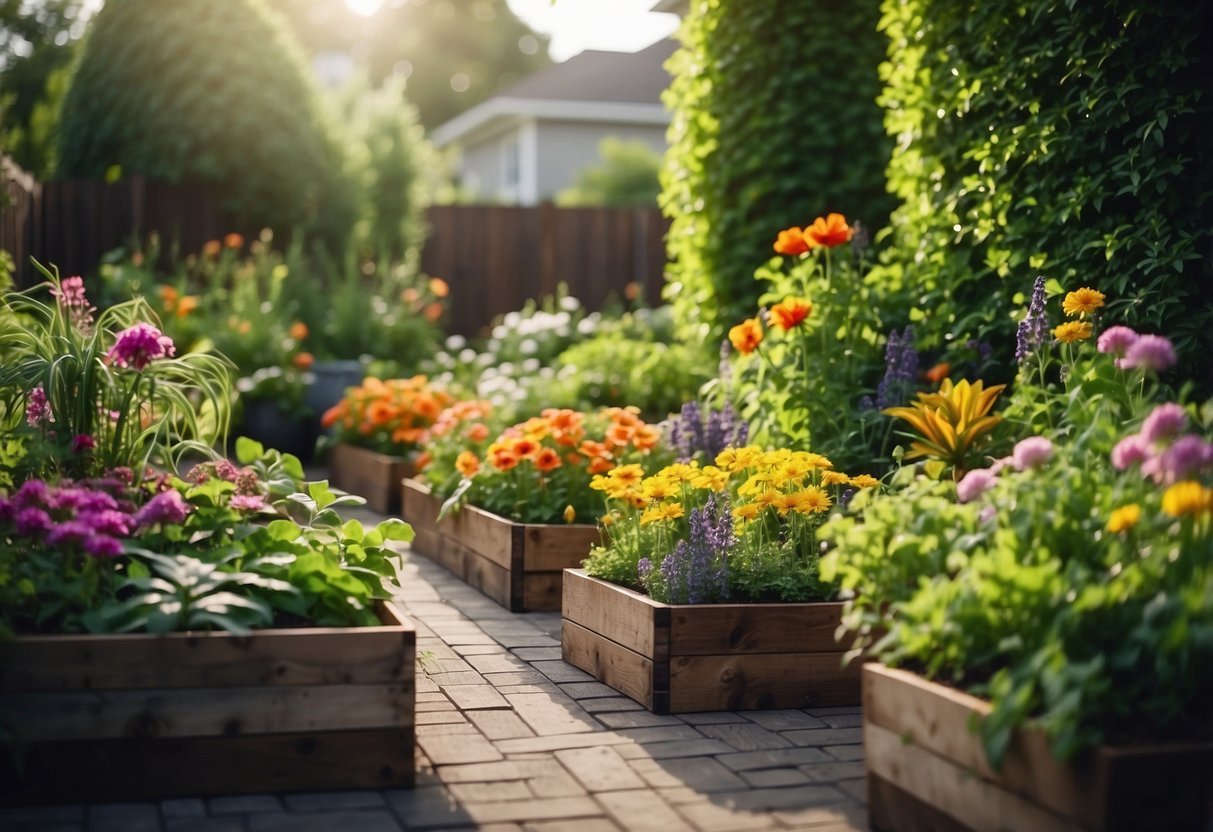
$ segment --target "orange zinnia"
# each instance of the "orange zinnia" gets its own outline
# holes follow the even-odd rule
[[[238,233],[233,232],[226,235],[223,242],[225,247],[233,249],[237,249],[242,248],[244,244],[244,237]]]
[[[538,470],[542,472],[547,472],[552,470],[561,466],[561,460],[559,455],[554,449],[550,448],[544,447],[533,457],[533,463]]]
[[[530,458],[534,456],[539,449],[539,445],[535,442],[526,438],[515,439],[510,448],[511,453],[521,458]]]
[[[176,311],[177,317],[183,318],[187,316],[197,309],[199,305],[199,298],[195,295],[187,295],[181,297],[177,304]]]
[[[303,340],[308,336],[309,330],[306,324],[299,321],[297,321],[292,323],[289,329],[289,333],[290,337],[296,340]]]
[[[494,467],[501,471],[508,471],[516,467],[520,460],[515,456],[507,452],[502,451],[494,454],[491,460]]]
[[[489,429],[484,423],[475,423],[469,427],[465,433],[465,438],[473,442],[481,442],[488,438],[489,434]]]
[[[455,462],[455,466],[460,473],[465,478],[471,478],[480,470],[480,462],[475,453],[465,450],[460,453]]]
[[[848,225],[844,215],[837,213],[830,213],[825,218],[819,217],[805,231],[805,236],[812,239],[818,245],[829,247],[834,247],[848,242],[852,239],[853,229]]]
[[[446,298],[449,294],[449,286],[445,281],[440,278],[434,277],[429,280],[429,289],[430,293],[439,298]]]
[[[761,323],[758,318],[751,318],[731,328],[729,332],[729,338],[734,347],[745,356],[752,353],[763,340],[763,332]]]
[[[308,352],[300,352],[294,356],[292,360],[295,367],[302,370],[308,370],[314,365],[314,357],[312,353]]]
[[[771,307],[770,312],[772,323],[781,329],[787,331],[795,327],[807,318],[812,309],[812,305],[806,299],[787,297],[782,302]]]
[[[591,474],[603,474],[609,472],[614,468],[614,464],[609,458],[600,456],[593,458],[587,470]]]
[[[808,251],[816,245],[815,241],[805,236],[801,228],[795,226],[779,231],[773,247],[777,253],[788,255],[797,255]]]
[[[950,371],[950,363],[946,362],[940,362],[933,366],[925,372],[924,376],[926,380],[934,384],[938,384],[945,378],[947,378]]]

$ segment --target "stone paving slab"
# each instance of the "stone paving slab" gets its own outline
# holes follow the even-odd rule
[[[408,832],[412,830],[503,832],[731,832],[735,830],[808,830],[815,832],[853,832],[867,830],[860,709],[848,708],[656,715],[559,659],[559,613],[511,614],[432,563],[406,554],[398,603],[418,626],[416,788],[405,790],[188,798],[150,803],[0,809],[0,831],[17,832]]]

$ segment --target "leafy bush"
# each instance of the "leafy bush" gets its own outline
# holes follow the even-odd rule
[[[100,179],[112,166],[169,182],[192,180],[215,183],[226,207],[251,227],[270,226],[286,231],[300,225],[320,233],[332,243],[343,244],[354,219],[353,194],[345,178],[345,158],[328,130],[305,63],[289,36],[260,0],[236,0],[220,4],[204,0],[182,0],[168,4],[147,0],[110,0],[94,17],[63,105],[59,141],[59,175]]]
[[[975,4],[961,0],[885,0],[882,28],[890,38],[889,60],[882,68],[887,129],[897,139],[888,179],[902,203],[892,217],[892,243],[884,276],[888,289],[912,296],[922,345],[933,349],[976,333],[1009,348],[1011,319],[999,312],[1019,302],[1020,286],[1010,278],[1043,272],[1067,285],[1082,281],[1114,297],[1109,310],[1127,323],[1171,335],[1206,389],[1213,381],[1205,357],[1213,345],[1213,274],[1208,256],[1213,170],[1207,138],[1213,128],[1213,100],[1207,85],[1213,66],[1207,35],[1213,20],[1209,4],[1163,4],[1126,0],[1103,3],[1039,0],[1016,4]]]
[[[625,142],[615,137],[606,137],[599,145],[600,164],[579,171],[575,186],[562,192],[556,196],[556,204],[564,206],[655,206],[660,189],[658,175],[662,156],[642,141]]]
[[[770,257],[769,229],[789,226],[810,210],[845,211],[872,227],[880,227],[893,204],[885,193],[884,169],[891,151],[875,101],[879,90],[877,67],[885,52],[885,41],[876,30],[879,0],[824,4],[695,0],[685,15],[679,37],[683,45],[666,64],[674,78],[663,99],[673,115],[669,134],[670,146],[662,172],[661,208],[672,220],[667,247],[671,264],[665,297],[673,302],[682,333],[693,343],[718,343],[728,326],[747,315],[759,293],[751,279],[755,269]]]

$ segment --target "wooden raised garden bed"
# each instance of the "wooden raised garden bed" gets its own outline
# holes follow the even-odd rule
[[[1038,731],[1018,731],[1000,771],[990,768],[979,737],[969,729],[972,721],[990,713],[990,703],[908,672],[871,663],[863,669],[863,726],[871,826],[884,832],[916,832],[920,830],[1085,830],[1206,829],[1213,774],[1213,744],[1101,747],[1070,764],[1059,762],[1051,755],[1045,736]]]
[[[562,636],[562,658],[657,713],[842,706],[857,705],[860,699],[858,663],[841,666],[846,645],[834,642],[842,610],[842,603],[793,603],[666,605],[629,589],[586,575],[582,569],[569,569],[564,572]]]
[[[565,568],[577,566],[588,556],[592,546],[600,542],[600,533],[596,526],[531,524],[516,523],[473,506],[465,506],[437,522],[442,501],[431,495],[427,486],[417,481],[405,480],[402,515],[414,528],[413,551],[436,562],[512,612],[560,610],[561,606],[561,574]]]
[[[22,636],[0,643],[0,723],[18,738],[0,757],[0,803],[29,803],[140,800],[225,794],[410,787],[413,783],[415,630],[389,605],[380,606],[381,627],[267,629],[242,638],[222,632],[100,635]]]
[[[333,446],[329,454],[329,472],[331,484],[335,487],[366,499],[367,507],[382,514],[391,514],[401,506],[402,481],[415,473],[411,464],[403,458],[386,455],[375,451],[346,443],[339,443]]]

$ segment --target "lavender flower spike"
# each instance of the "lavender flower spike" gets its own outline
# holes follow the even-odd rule
[[[1035,280],[1027,314],[1017,327],[1016,361],[1021,365],[1038,347],[1049,341],[1049,327],[1046,313],[1045,278],[1042,274]]]

